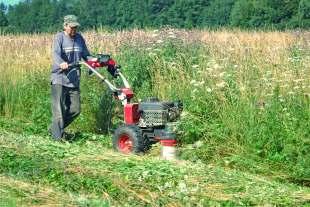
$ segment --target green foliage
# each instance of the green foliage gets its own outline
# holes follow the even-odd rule
[[[152,65],[152,61],[149,57],[145,55],[145,51],[138,48],[126,47],[126,46],[121,49],[123,51],[119,57],[119,62],[124,63],[123,68],[124,69],[122,69],[128,78],[128,80],[131,85],[138,95],[137,96],[142,93],[146,93],[151,92],[151,85],[150,83],[151,75],[150,65]]]
[[[235,0],[214,0],[210,2],[210,6],[207,7],[205,13],[206,13],[205,20],[206,24],[212,26],[225,26],[230,25],[230,16]]]
[[[284,0],[286,1],[280,0],[272,0],[268,2],[268,5],[275,10],[276,13],[275,14],[273,18],[273,22],[281,27],[284,27],[287,23],[293,16],[295,14],[297,14],[298,10],[299,0]]]
[[[273,18],[275,14],[275,12],[272,7],[269,6],[269,2],[267,1],[252,1],[240,0],[236,2],[231,14],[231,22],[233,26],[239,26],[245,28],[252,28],[269,26],[273,24]]]
[[[1,29],[4,27],[8,26],[8,22],[7,18],[5,14],[7,8],[1,1],[0,6],[0,31],[1,33]]]
[[[309,28],[310,26],[310,2],[306,0],[301,0],[299,4],[298,15],[298,22],[300,27],[304,27]]]
[[[213,59],[210,47],[195,43],[189,44],[176,41],[165,40],[164,44],[160,43],[141,47],[123,46],[116,58],[123,67],[123,71],[136,94],[136,99],[143,99],[150,96],[156,96],[164,100],[182,100],[184,104],[184,111],[179,128],[179,143],[183,146],[192,145],[197,147],[181,153],[181,157],[194,161],[200,160],[205,163],[227,160],[231,167],[241,168],[266,173],[275,166],[291,180],[302,183],[309,179],[309,150],[310,123],[309,100],[302,89],[295,94],[281,94],[280,86],[271,86],[272,96],[265,97],[262,103],[255,85],[260,79],[260,71],[250,58],[246,58],[239,63],[248,66],[243,70],[236,70],[232,62],[227,62],[221,66]],[[8,122],[0,122],[2,128],[29,134],[46,134],[47,127],[50,122],[50,88],[48,74],[44,75],[35,73],[14,84],[0,82],[0,114],[15,120]],[[105,133],[116,127],[122,118],[122,108],[119,103],[114,103],[106,87],[94,77],[83,77],[81,86],[82,96],[82,113],[70,128],[76,131],[96,132]],[[79,191],[82,185],[89,191],[94,188],[99,188],[94,182],[100,182],[103,189],[107,183],[94,176],[89,180],[74,176],[70,174],[70,183],[66,183],[60,173],[63,169],[56,168],[55,173],[42,170],[43,176],[52,176],[51,180],[61,178],[58,182],[65,182],[67,187],[74,191]],[[19,157],[13,153],[13,157],[3,153],[7,159],[22,160],[12,167],[12,173],[17,174],[18,166],[23,166],[27,171],[27,176],[32,176],[33,169],[41,167],[33,164],[43,162],[43,158],[37,157],[35,161],[27,157]],[[300,60],[308,54],[293,47],[290,50],[292,58]],[[246,91],[239,86],[242,71],[246,77],[241,77],[247,80]],[[138,166],[126,163],[117,169],[121,171],[131,169]],[[297,71],[301,68],[302,64],[292,62],[289,67]],[[256,163],[270,166],[262,170],[253,167]],[[3,165],[4,171],[11,172],[11,165]],[[63,152],[57,152],[56,158],[62,159]],[[28,159],[32,163],[29,169],[24,162]],[[135,178],[135,174],[129,174]],[[79,186],[72,184],[77,182]]]
[[[60,30],[62,26],[63,15],[74,14],[80,17],[80,21],[83,29],[89,29],[106,27],[115,29],[161,27],[168,25],[179,28],[194,28],[230,26],[245,28],[276,28],[280,29],[291,28],[309,28],[309,1],[305,0],[261,0],[239,0],[235,1],[231,0],[162,0],[138,0],[130,1],[118,0],[114,1],[88,0],[33,0],[29,1],[22,1],[14,6],[10,6],[6,15],[2,10],[0,13],[0,27],[7,27],[5,31],[12,32],[47,32]]]
[[[0,28],[3,27],[9,26],[8,25],[8,21],[3,11],[1,9],[0,11]]]
[[[43,205],[53,204],[85,206],[165,206],[171,204],[182,206],[188,205],[215,206],[228,206],[271,205],[290,206],[295,205],[300,206],[307,202],[308,188],[280,183],[269,178],[224,168],[185,161],[181,162],[168,162],[149,156],[140,157],[136,156],[124,156],[112,152],[101,144],[100,138],[90,139],[86,142],[68,144],[52,142],[45,137],[20,135],[3,132],[0,128],[0,182],[2,198],[10,203],[20,205]]]
[[[29,3],[29,1],[21,2],[15,6],[10,8],[8,14],[7,13],[9,24],[13,29],[14,31],[19,32],[33,33],[45,31],[51,31],[55,30],[56,21],[57,19],[55,15],[55,11],[56,7],[51,1],[39,0],[34,0]]]
[[[301,0],[299,4],[299,14],[301,19],[308,19],[309,21],[310,17],[310,2],[306,0]]]

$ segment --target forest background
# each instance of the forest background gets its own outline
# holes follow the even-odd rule
[[[280,29],[309,28],[310,24],[310,1],[306,0],[198,0],[135,0],[131,1],[119,0],[25,0],[13,5],[8,5],[13,2],[6,0],[2,0],[0,7],[0,26],[4,32],[24,33],[53,32],[61,29],[63,16],[69,13],[78,15],[83,29],[103,28],[116,29],[141,28],[156,28],[169,25],[175,28],[184,28],[188,29],[197,28],[209,28],[230,27],[251,28],[274,29]]]

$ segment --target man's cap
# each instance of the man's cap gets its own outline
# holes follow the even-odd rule
[[[64,18],[64,25],[72,27],[75,27],[80,26],[80,25],[77,20],[78,20],[77,16],[73,15],[66,15]]]

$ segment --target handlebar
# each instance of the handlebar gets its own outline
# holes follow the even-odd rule
[[[79,63],[72,63],[67,65],[69,66],[67,67],[72,68],[79,67],[82,65]]]
[[[85,61],[81,61],[77,63],[73,63],[69,64],[69,68],[80,67],[83,65],[85,66],[91,71],[104,82],[106,83],[109,88],[113,93],[122,91],[123,90],[115,86],[106,78],[102,75],[93,67],[86,62]],[[125,88],[126,88],[130,89],[131,87],[128,82],[126,78],[124,76],[119,70],[119,67],[117,67],[116,70],[117,75],[121,78]],[[113,76],[113,74],[109,71],[113,77],[116,75]],[[109,70],[109,68],[107,69]]]

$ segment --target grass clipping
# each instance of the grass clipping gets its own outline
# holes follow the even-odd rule
[[[3,132],[0,132],[0,138],[1,154],[0,165],[1,176],[0,183],[3,194],[8,198],[24,205],[51,205],[55,204],[80,205],[88,205],[135,206],[182,206],[190,204],[203,206],[217,204],[231,204],[235,206],[260,205],[302,205],[308,203],[310,194],[309,188],[302,188],[292,185],[283,184],[264,177],[228,169],[180,160],[172,162],[164,161],[153,155],[142,156],[124,155],[113,152],[103,144],[100,139],[93,138],[83,142],[64,145],[50,141],[47,137],[33,136],[25,136]]]

